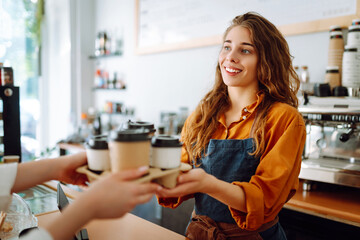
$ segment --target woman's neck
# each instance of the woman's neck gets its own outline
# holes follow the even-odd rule
[[[230,108],[225,112],[226,126],[228,127],[234,122],[238,121],[241,117],[243,108],[244,108],[249,105],[256,101],[257,97],[256,94],[258,89],[254,89],[250,90],[248,89],[244,91],[238,88],[233,88],[229,87],[228,90],[230,101]]]
[[[230,110],[238,112],[238,111],[241,112],[243,108],[251,104],[256,101],[257,97],[256,95],[258,91],[258,89],[254,89],[248,90],[250,89],[244,89],[229,87],[228,90],[230,102]]]

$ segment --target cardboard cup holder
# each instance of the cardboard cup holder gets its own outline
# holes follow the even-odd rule
[[[135,182],[142,183],[154,181],[163,186],[167,188],[174,188],[177,183],[177,178],[180,172],[186,172],[192,169],[191,165],[185,163],[181,163],[181,165],[177,168],[169,169],[165,169],[150,167],[148,173],[140,178],[134,180]],[[90,182],[94,181],[107,175],[111,173],[110,171],[93,171],[88,168],[88,165],[84,165],[84,166],[77,168],[76,172],[86,174]]]

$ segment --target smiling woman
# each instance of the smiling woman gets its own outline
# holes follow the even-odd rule
[[[262,239],[275,240],[286,239],[285,233],[278,221],[278,214],[283,205],[293,196],[299,183],[298,176],[301,165],[301,156],[305,141],[305,126],[302,117],[296,109],[298,104],[296,93],[300,83],[294,71],[288,46],[283,36],[273,24],[259,14],[250,12],[234,18],[231,25],[225,32],[216,70],[214,87],[201,101],[198,106],[185,122],[182,133],[183,148],[182,161],[192,163],[195,168],[179,177],[177,187],[170,189],[162,189],[158,195],[160,205],[174,208],[191,197],[195,197],[195,210],[191,221],[188,226],[186,234],[189,239]],[[296,80],[290,82],[291,77]]]

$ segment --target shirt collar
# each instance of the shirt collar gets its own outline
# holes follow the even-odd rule
[[[249,113],[253,113],[257,108],[260,103],[261,103],[263,99],[265,94],[264,93],[261,89],[260,91],[256,93],[256,97],[257,97],[256,101],[252,103],[247,106],[246,107]],[[225,126],[226,126],[225,115],[226,114],[222,113],[218,120],[219,122]]]

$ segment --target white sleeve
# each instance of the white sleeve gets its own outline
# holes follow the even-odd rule
[[[10,195],[11,190],[15,181],[17,170],[17,163],[7,163],[5,164],[0,164],[0,196],[3,196]]]
[[[53,240],[52,236],[44,229],[43,228],[40,228],[36,229],[29,231],[29,233],[25,235],[18,239],[21,240]]]
[[[11,190],[13,186],[16,177],[17,169],[17,163],[8,163],[6,164],[0,164],[0,211],[6,211],[9,206],[11,202],[12,197],[11,196]]]

